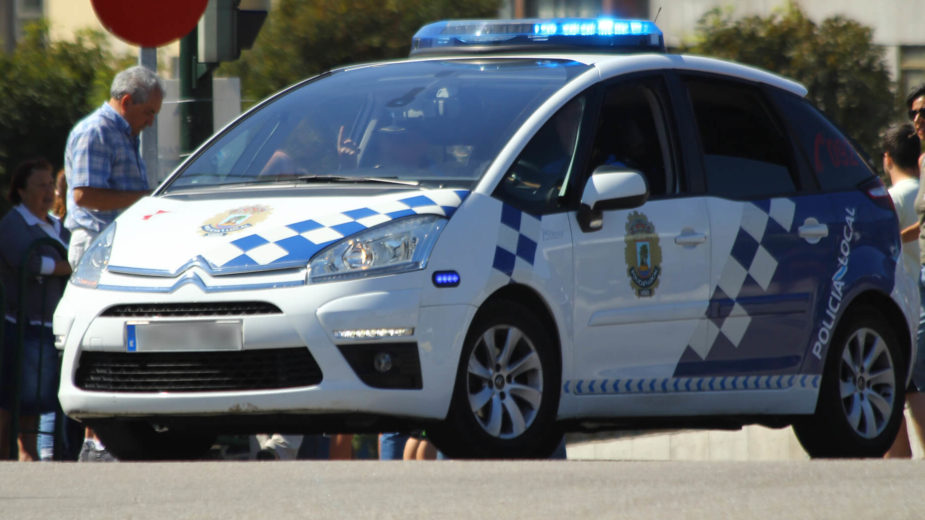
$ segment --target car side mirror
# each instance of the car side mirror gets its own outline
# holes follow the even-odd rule
[[[578,221],[583,231],[590,232],[600,230],[603,222],[602,215],[603,210],[626,209],[640,206],[647,201],[649,194],[647,183],[645,178],[641,172],[620,166],[603,165],[596,168],[588,179],[585,185],[578,214]]]

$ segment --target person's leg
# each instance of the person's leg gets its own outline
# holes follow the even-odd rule
[[[21,391],[19,397],[20,407],[18,439],[20,461],[39,460],[37,445],[39,426],[39,415],[53,411],[57,401],[58,373],[57,352],[54,347],[51,329],[40,325],[28,325],[23,330],[20,372]],[[53,419],[49,432],[53,429]]]
[[[565,436],[563,435],[556,449],[550,457],[550,459],[567,459],[566,442]]]
[[[405,444],[403,455],[403,460],[416,460],[418,448],[421,443],[421,441],[418,437],[410,436]]]
[[[916,442],[921,449],[922,453],[925,453],[925,394],[916,391],[907,394],[907,404],[910,418],[912,419],[912,425],[907,427],[907,435],[910,442]]]
[[[8,410],[0,408],[0,461],[7,460],[9,457],[10,435],[10,422],[11,418]]]
[[[330,460],[348,460],[352,459],[352,434],[335,434],[330,437]]]
[[[917,334],[916,357],[912,373],[912,383],[906,394],[906,408],[913,424],[907,426],[905,418],[896,442],[906,442],[900,449],[908,448],[908,458],[912,456],[911,442],[916,442],[921,450],[925,453],[925,397],[922,393],[925,388],[925,266],[922,266],[919,282],[920,310],[920,316]],[[892,446],[888,454],[894,451]]]
[[[54,451],[56,427],[55,422],[55,412],[48,412],[40,415],[39,420],[39,432],[37,442],[38,451],[40,460],[45,461],[51,461],[54,457]]]
[[[40,353],[36,363],[39,392],[35,410],[39,415],[37,434],[37,447],[40,460],[48,461],[53,460],[56,428],[55,417],[56,410],[60,408],[57,397],[60,377],[58,352],[54,345],[54,337],[50,327],[39,326],[30,328],[28,336],[30,343],[34,342],[35,350]]]
[[[298,454],[298,459],[307,460],[330,460],[330,440],[327,436],[320,434],[311,434],[309,435],[302,435],[303,439]]]
[[[18,439],[19,457],[19,461],[26,462],[39,461],[36,442],[37,437],[38,417],[37,415],[20,416],[20,431]]]
[[[437,456],[437,451],[435,446],[424,438],[418,445],[415,460],[436,460]]]
[[[912,455],[905,417],[904,417],[900,424],[900,428],[894,441],[894,442],[884,456],[884,458],[910,458]]]
[[[379,460],[402,460],[405,446],[408,439],[408,435],[403,433],[393,432],[388,433],[383,433],[379,435]]]
[[[11,416],[12,394],[12,384],[2,384],[0,388],[0,461],[8,460],[10,455]],[[12,381],[14,373],[12,369],[12,349],[15,325],[7,320],[0,314],[0,320],[3,320],[3,335],[0,346],[0,370],[0,381]]]

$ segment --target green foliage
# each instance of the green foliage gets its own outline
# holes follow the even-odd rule
[[[238,61],[221,65],[218,74],[241,77],[244,98],[253,102],[296,82],[338,66],[407,56],[413,34],[424,24],[448,18],[481,18],[497,16],[500,0],[279,0],[273,6],[252,50],[244,51]]]
[[[818,25],[809,19],[795,2],[790,1],[786,6],[767,17],[755,16],[733,19],[732,9],[712,9],[698,21],[695,43],[685,48],[685,52],[714,56],[748,64],[792,78],[806,86],[809,98],[867,152],[877,154],[879,133],[900,113],[895,104],[894,89],[881,48],[873,45],[871,29],[855,21],[839,16],[828,18]]]
[[[108,97],[109,86],[117,66],[123,65],[111,55],[105,43],[105,37],[99,32],[81,32],[74,41],[47,42],[47,25],[40,23],[28,27],[25,37],[11,54],[0,53],[0,185],[5,193],[8,182],[8,173],[22,160],[37,156],[44,156],[57,167],[63,166],[63,154],[67,136],[73,124],[90,112]],[[0,215],[9,207],[6,198],[0,199]]]

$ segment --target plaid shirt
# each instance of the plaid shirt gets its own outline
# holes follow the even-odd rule
[[[89,187],[128,191],[148,190],[145,164],[140,154],[138,137],[132,135],[129,123],[108,104],[104,103],[101,107],[75,125],[68,138],[65,153],[65,166],[68,185],[65,227],[70,230],[84,228],[94,232],[99,232],[116,218],[121,210],[101,211],[77,206],[72,192],[75,187]]]

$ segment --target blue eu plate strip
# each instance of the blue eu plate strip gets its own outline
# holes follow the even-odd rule
[[[126,324],[126,343],[128,352],[134,352],[137,350],[136,327],[134,324]]]

